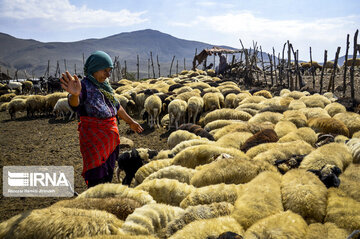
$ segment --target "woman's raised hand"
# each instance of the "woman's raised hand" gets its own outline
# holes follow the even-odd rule
[[[81,83],[77,76],[76,75],[72,76],[70,74],[67,70],[65,73],[62,73],[62,77],[60,79],[62,88],[72,95],[77,96],[79,96],[81,92]]]

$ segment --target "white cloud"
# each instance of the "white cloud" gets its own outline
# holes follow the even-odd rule
[[[101,9],[96,10],[90,9],[85,5],[79,8],[73,5],[72,6],[68,0],[54,0],[50,1],[46,0],[3,0],[0,9],[0,14],[5,17],[21,20],[39,19],[43,21],[58,27],[60,26],[66,29],[73,29],[87,27],[118,26],[128,26],[148,21],[146,18],[141,18],[146,12],[131,12],[125,9],[115,12],[106,11]]]

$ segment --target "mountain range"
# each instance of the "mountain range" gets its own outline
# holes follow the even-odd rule
[[[159,70],[158,71],[157,58],[160,65],[160,73],[162,77],[168,75],[172,59],[175,55],[174,63],[172,67],[172,73],[176,73],[176,67],[178,64],[178,71],[185,69],[191,69],[192,65],[192,61],[195,53],[214,46],[208,43],[180,39],[156,30],[148,29],[122,33],[99,39],[89,39],[73,42],[48,42],[46,43],[30,39],[19,39],[4,33],[0,33],[0,65],[2,73],[8,71],[11,78],[18,69],[18,77],[25,77],[25,72],[30,76],[38,77],[43,76],[47,68],[49,61],[49,74],[54,76],[58,62],[61,72],[65,71],[65,66],[71,73],[75,73],[75,64],[76,66],[76,72],[82,74],[82,68],[84,60],[93,52],[97,50],[102,50],[106,52],[113,58],[118,57],[120,65],[122,68],[126,65],[128,72],[136,72],[137,68],[137,54],[139,58],[140,78],[148,77],[149,72],[148,63],[150,60],[150,52],[152,52],[153,62],[157,78]],[[339,58],[339,65],[342,65],[345,57],[343,56]],[[267,61],[267,53],[263,53],[264,61]],[[150,76],[152,76],[152,69],[150,69]],[[235,49],[230,47],[220,46],[226,48]]]

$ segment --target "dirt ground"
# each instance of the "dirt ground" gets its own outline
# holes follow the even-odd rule
[[[82,160],[79,145],[77,127],[78,123],[77,120],[67,121],[46,117],[39,117],[32,119],[27,119],[26,113],[17,113],[16,120],[10,120],[10,115],[6,112],[0,112],[0,166],[34,166],[38,165],[65,166],[74,166],[74,181],[75,191],[80,193],[87,189],[81,174],[82,170]],[[29,197],[4,197],[1,186],[0,203],[0,222],[6,220],[15,215],[27,210],[47,207],[60,200],[69,198]],[[135,148],[143,147],[158,150],[167,149],[167,138],[166,130],[162,128],[154,130],[148,129],[142,120],[137,121],[142,124],[145,130],[142,134],[134,134],[122,120],[119,125],[120,136],[126,137],[133,140]],[[0,184],[2,185],[2,176],[3,170],[0,171]],[[118,182],[115,175],[112,182]]]

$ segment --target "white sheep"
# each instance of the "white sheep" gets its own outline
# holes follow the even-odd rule
[[[360,190],[358,190],[360,186],[360,173],[359,175],[360,169],[360,164],[351,163],[346,169],[339,177],[340,181],[340,184],[339,189],[346,193],[348,197],[350,197],[359,202],[360,202]]]
[[[170,149],[173,149],[175,146],[184,141],[195,139],[201,139],[201,137],[196,135],[195,134],[185,130],[176,130],[170,134],[168,138],[167,143]]]
[[[192,96],[188,101],[188,106],[187,110],[188,114],[188,123],[192,123],[191,122],[195,124],[197,119],[197,116],[202,113],[203,105],[204,107],[204,102],[202,98],[200,97]]]
[[[67,98],[62,98],[58,100],[53,109],[53,112],[57,118],[57,116],[62,116],[63,120],[65,120],[68,113],[70,113],[68,120],[71,120],[75,112],[73,110],[70,106]]]
[[[352,154],[353,158],[353,163],[360,164],[360,138],[352,138],[345,144],[347,145],[349,149]]]
[[[46,113],[46,96],[40,95],[30,95],[26,100],[26,104],[27,116],[30,117],[34,116],[35,113],[41,114],[42,113]]]
[[[22,84],[19,82],[14,82],[12,81],[8,83],[7,86],[9,89],[14,90],[18,90],[21,95],[22,91]]]
[[[325,224],[319,223],[314,223],[309,225],[305,239],[310,239],[322,238],[327,239],[342,239],[347,238],[349,233],[344,229],[340,228],[333,223],[323,223]]]
[[[173,126],[175,123],[175,127],[177,130],[179,125],[182,121],[183,123],[185,122],[185,118],[187,107],[188,106],[185,100],[176,99],[172,101],[171,101],[169,105],[168,106],[168,111],[170,120],[170,124],[169,127]]]
[[[343,122],[349,130],[349,136],[352,137],[352,136],[355,132],[360,131],[360,115],[356,113],[352,112],[346,112],[342,113],[339,113],[333,116],[335,117],[332,118],[339,120]]]
[[[216,143],[216,142],[208,140],[207,138],[202,138],[198,139],[195,139],[185,140],[179,143],[174,147],[172,148],[170,153],[173,155],[179,154],[178,153],[186,148],[197,145],[203,145],[201,144],[211,145]]]
[[[190,184],[190,181],[194,174],[195,174],[196,170],[180,166],[174,165],[173,165],[166,167],[158,170],[158,171],[151,174],[142,182],[145,182],[149,180],[165,178],[178,180],[179,182],[184,183]]]
[[[160,159],[158,160],[154,160],[146,164],[139,168],[135,174],[135,186],[138,185],[140,185],[144,180],[147,177],[153,173],[156,172],[161,169],[169,166],[172,165],[173,161],[173,159]]]
[[[14,99],[10,101],[7,107],[7,109],[9,113],[12,120],[14,120],[16,118],[16,114],[17,112],[26,111],[26,100],[24,99]]]
[[[204,106],[204,111],[206,112],[211,111],[222,108],[224,105],[224,96],[220,93],[208,93],[203,96]]]
[[[157,125],[158,128],[160,128],[159,121],[159,116],[161,112],[162,104],[162,102],[159,96],[155,95],[151,95],[145,100],[144,107],[146,111],[148,114],[149,127],[151,128],[155,125]]]
[[[213,121],[222,119],[227,120],[238,120],[247,121],[253,116],[250,114],[242,111],[238,111],[234,109],[230,109],[225,108],[221,109],[218,109],[210,112],[205,116],[204,121],[204,125],[205,125]]]

